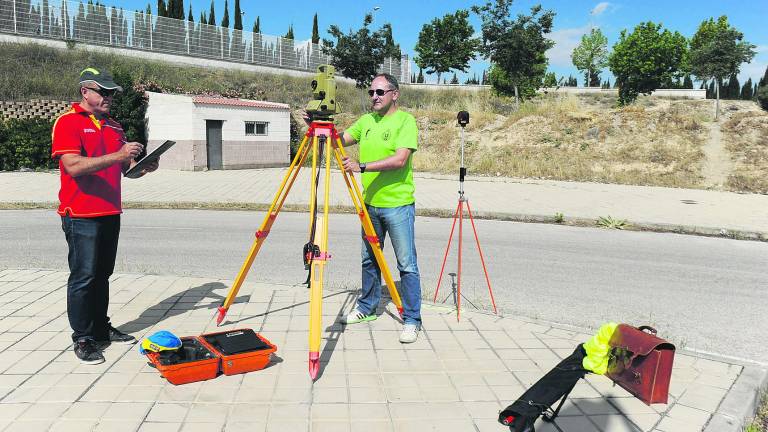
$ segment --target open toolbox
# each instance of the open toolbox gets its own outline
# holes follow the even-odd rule
[[[180,338],[182,343],[178,350],[155,352],[148,352],[147,357],[151,364],[171,383],[176,385],[216,378],[221,373],[228,375],[232,375],[254,371],[262,369],[268,365],[277,347],[251,329],[239,329],[227,331]]]

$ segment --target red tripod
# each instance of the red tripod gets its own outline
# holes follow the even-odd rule
[[[461,127],[461,151],[460,155],[461,163],[459,177],[460,185],[458,203],[453,219],[453,222],[441,269],[433,302],[436,302],[447,258],[455,228],[457,219],[459,223],[458,246],[457,282],[453,289],[457,291],[454,295],[457,308],[457,322],[460,318],[461,288],[462,250],[464,207],[465,204],[472,227],[485,277],[488,287],[494,313],[497,313],[495,302],[489,278],[484,260],[469,202],[464,195],[464,180],[466,173],[466,169],[464,166],[464,128],[469,122],[469,113],[466,111],[460,111],[457,116],[458,123]]]

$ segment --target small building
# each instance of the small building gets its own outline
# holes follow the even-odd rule
[[[177,144],[161,156],[161,167],[165,169],[192,170],[241,169],[286,166],[290,163],[290,108],[288,104],[218,97],[181,95],[148,92],[148,105],[146,113],[148,144],[148,151],[156,148],[166,140],[173,140]]]

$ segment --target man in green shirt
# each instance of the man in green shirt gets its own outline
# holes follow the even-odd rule
[[[401,280],[400,293],[403,304],[404,327],[400,337],[400,343],[415,343],[421,324],[421,291],[414,232],[415,212],[414,185],[412,167],[412,153],[417,150],[418,134],[416,121],[412,115],[398,109],[399,87],[397,80],[390,74],[380,74],[375,77],[368,90],[372,104],[372,112],[364,115],[343,133],[344,146],[359,144],[360,162],[348,157],[343,160],[343,168],[348,172],[361,172],[364,200],[376,233],[382,245],[388,232],[396,257]],[[374,320],[381,297],[381,271],[375,259],[369,243],[363,239],[362,256],[362,281],[361,294],[354,311],[342,319],[342,323],[349,324]]]

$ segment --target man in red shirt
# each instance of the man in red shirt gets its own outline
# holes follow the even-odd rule
[[[105,361],[101,349],[111,343],[133,344],[137,339],[112,327],[107,314],[109,299],[109,280],[114,268],[120,228],[121,200],[121,175],[136,163],[134,159],[143,151],[143,145],[136,142],[127,142],[121,125],[108,116],[114,94],[122,90],[108,72],[89,67],[81,72],[79,80],[81,102],[73,104],[71,110],[59,117],[54,124],[52,135],[52,158],[58,158],[61,176],[60,203],[58,210],[69,249],[68,260],[70,271],[67,288],[67,312],[71,328],[75,354],[83,363],[97,364]],[[142,175],[158,169],[155,163],[143,171]]]

